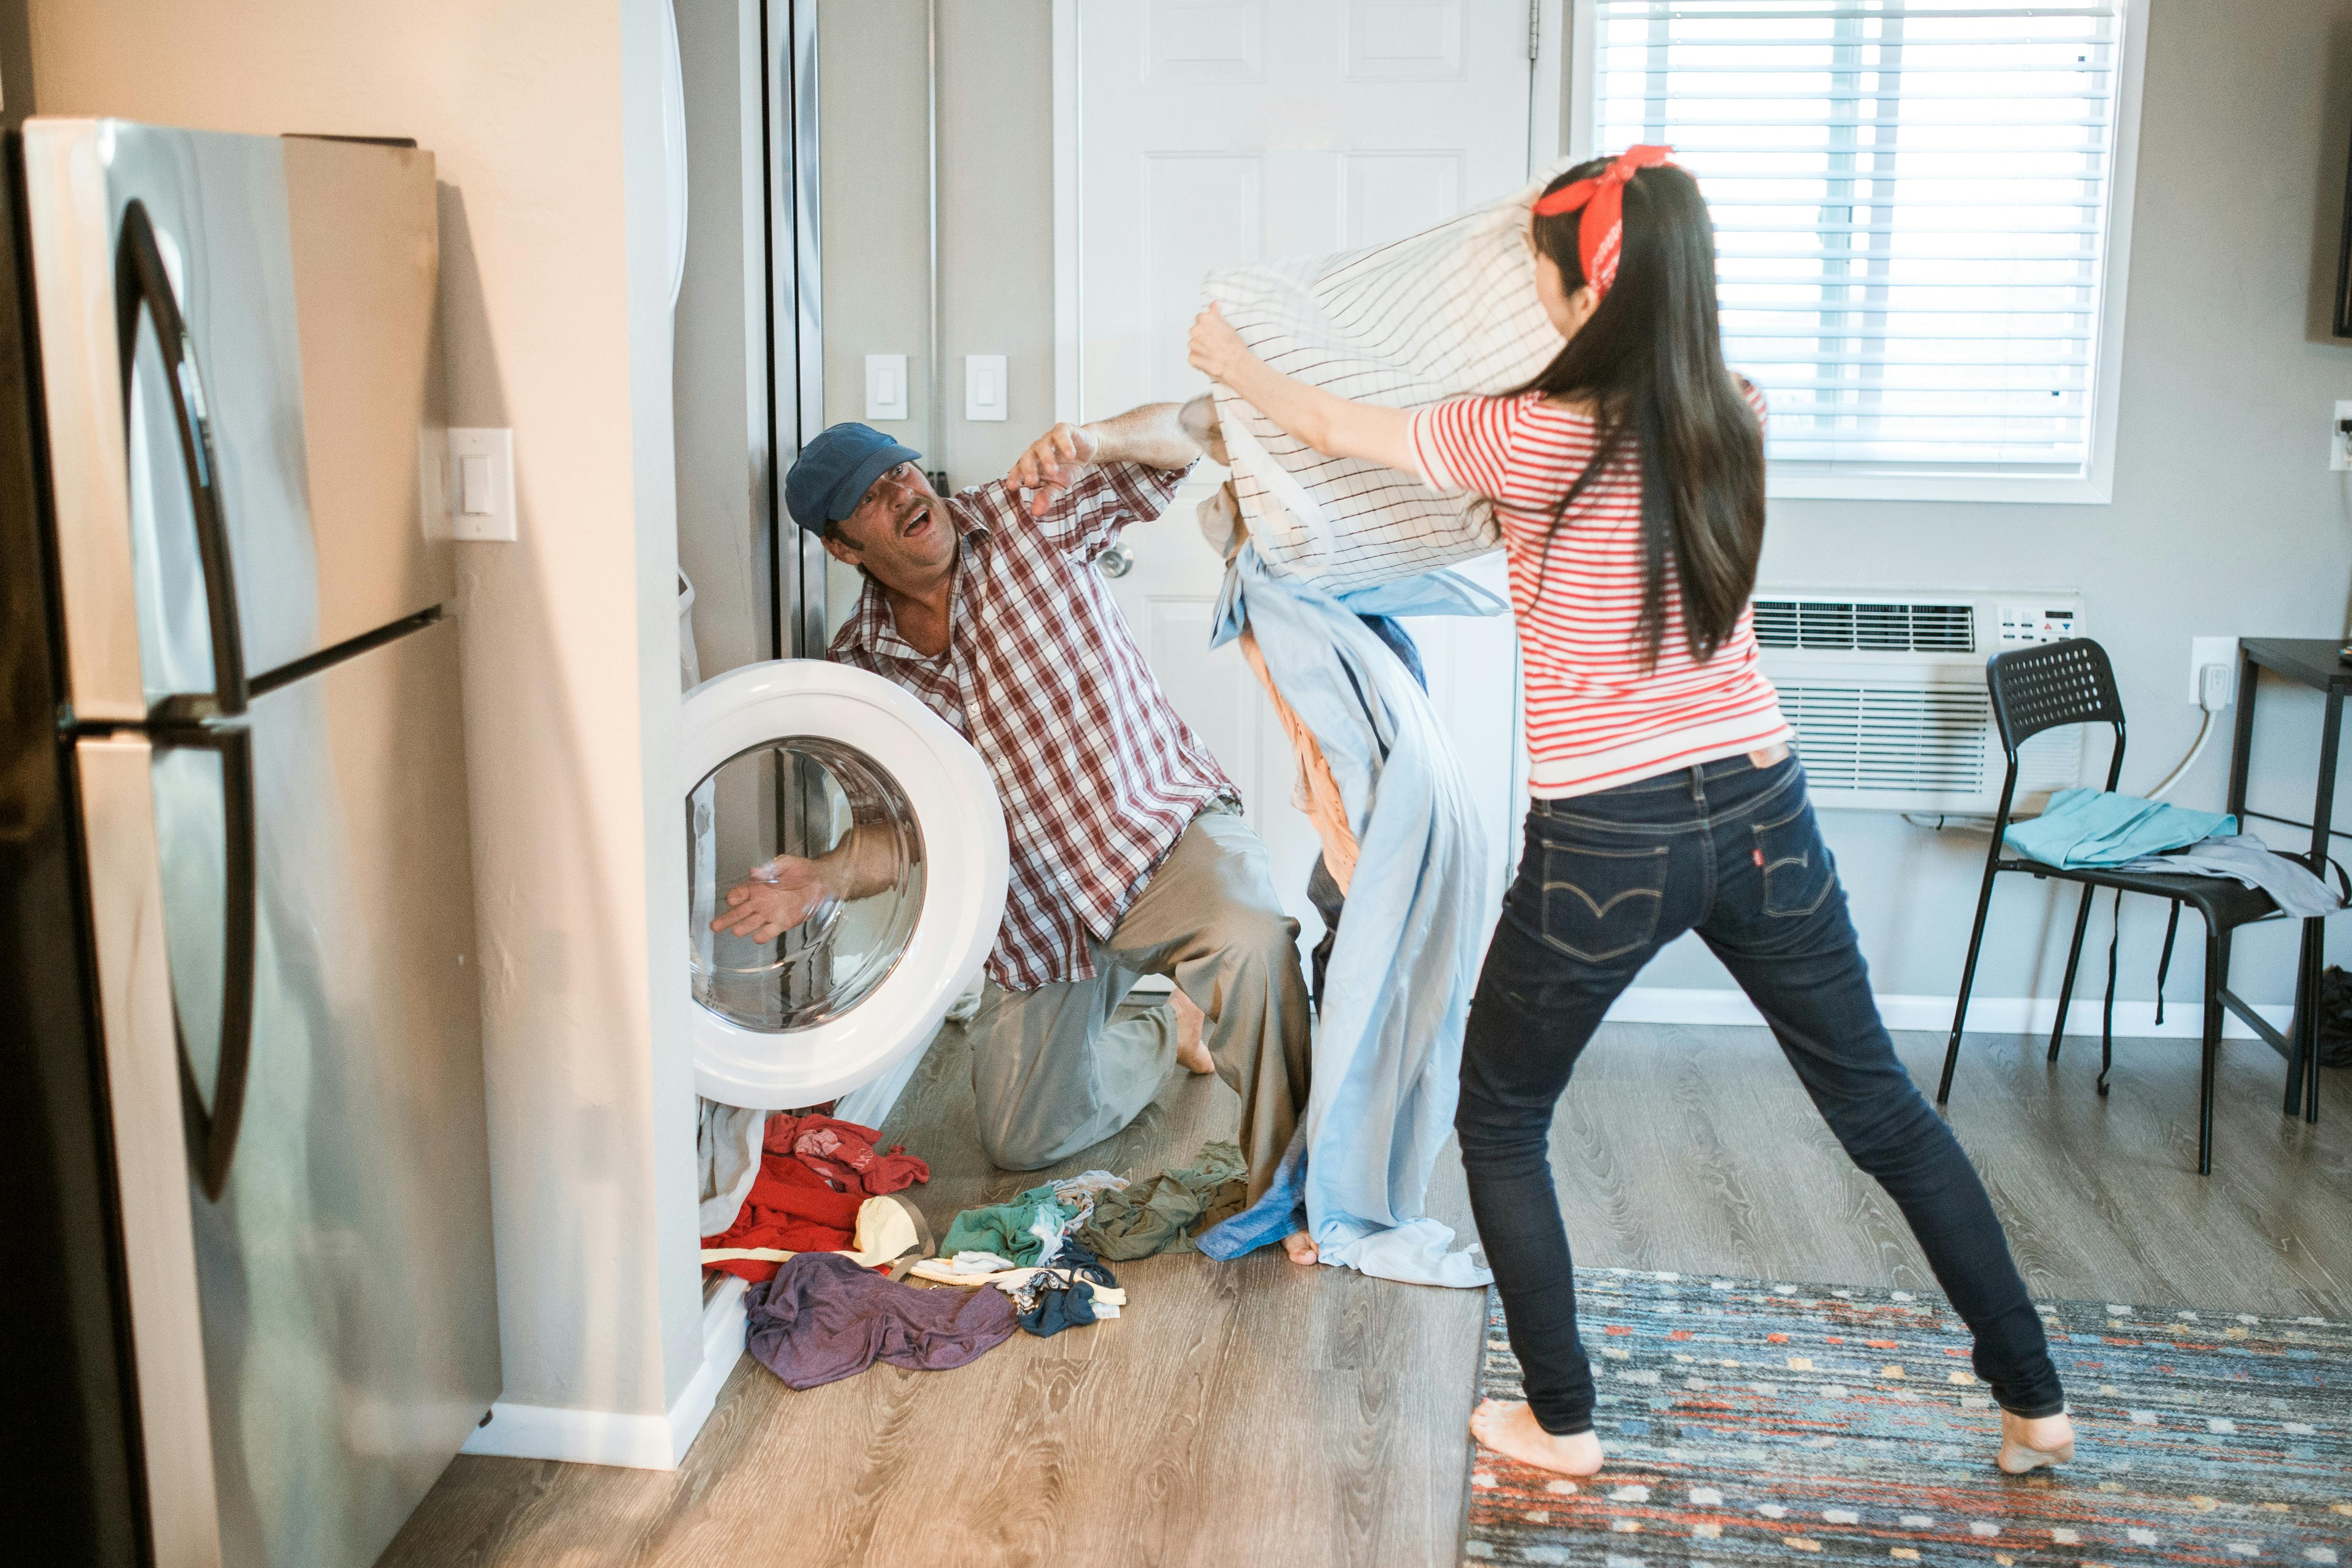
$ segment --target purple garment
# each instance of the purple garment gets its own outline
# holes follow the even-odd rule
[[[804,1253],[784,1261],[774,1277],[747,1291],[747,1349],[790,1387],[803,1391],[853,1375],[878,1360],[915,1370],[943,1370],[963,1365],[1016,1332],[1015,1309],[1004,1293],[992,1288],[925,1289],[897,1282],[835,1254]]]

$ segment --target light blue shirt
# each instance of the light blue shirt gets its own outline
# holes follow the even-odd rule
[[[1274,685],[1318,739],[1360,847],[1328,972],[1307,1110],[1267,1193],[1255,1205],[1198,1238],[1204,1254],[1229,1259],[1288,1235],[1302,1205],[1322,1260],[1401,1281],[1482,1287],[1492,1278],[1424,1208],[1433,1162],[1452,1129],[1465,1024],[1491,911],[1484,907],[1492,851],[1455,754],[1427,694],[1358,616],[1495,615],[1507,607],[1488,591],[1444,571],[1334,596],[1303,578],[1276,574],[1249,545],[1230,564],[1211,641],[1214,647],[1252,628]]]

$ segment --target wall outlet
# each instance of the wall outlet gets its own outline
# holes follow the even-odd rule
[[[904,354],[867,354],[865,359],[866,383],[865,416],[869,421],[903,421],[908,418],[908,356]]]
[[[2221,689],[2229,694],[2219,706],[2226,706],[2234,700],[2234,689],[2239,665],[2238,639],[2233,637],[2199,637],[2192,639],[2188,700],[2193,706],[2204,706],[2206,694],[2202,682],[2202,672],[2209,666],[2218,665],[2227,671]]]
[[[2335,402],[2329,434],[2329,470],[2334,471],[2346,471],[2352,468],[2352,430],[2347,430],[2347,426],[2352,426],[2352,400],[2338,400]]]

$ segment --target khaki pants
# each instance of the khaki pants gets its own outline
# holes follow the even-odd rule
[[[1239,1142],[1249,1163],[1252,1201],[1266,1187],[1307,1099],[1310,1042],[1308,1006],[1296,945],[1297,923],[1284,914],[1273,891],[1267,849],[1235,812],[1215,807],[1194,818],[1105,942],[1093,944],[1096,975],[1014,993],[989,982],[970,1028],[980,1139],[998,1166],[1023,1171],[1049,1165],[1123,1129],[1153,1098],[1174,1056],[1176,1026],[1167,1007],[1114,1025],[1110,1021],[1130,988],[1145,974],[1169,975],[1206,1015],[1205,1041],[1222,1079],[1242,1098]]]

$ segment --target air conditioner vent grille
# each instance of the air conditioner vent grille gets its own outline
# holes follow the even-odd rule
[[[1966,604],[1774,598],[1755,601],[1754,624],[1759,646],[1769,648],[1898,652],[1971,653],[1976,649],[1974,605]]]
[[[1972,794],[1984,789],[1990,741],[1988,699],[1983,689],[1955,686],[1862,686],[1788,681],[1779,685],[1782,710],[1798,733],[1797,745],[1811,788],[1843,791],[1916,791],[1942,795]]]

